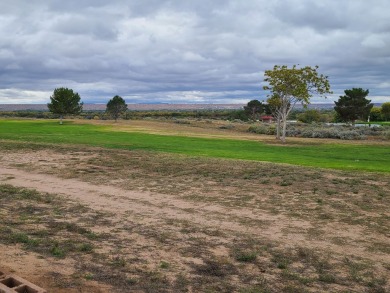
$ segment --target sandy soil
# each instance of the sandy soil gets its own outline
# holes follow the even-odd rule
[[[269,239],[289,243],[292,247],[299,244],[311,247],[330,248],[334,251],[346,255],[354,255],[369,256],[373,260],[384,259],[390,263],[390,255],[384,255],[370,254],[362,248],[356,247],[342,247],[325,242],[317,241],[307,241],[300,233],[287,234],[283,231],[287,228],[291,230],[306,230],[313,227],[309,221],[297,220],[281,215],[274,215],[263,212],[249,211],[245,208],[228,208],[217,204],[205,203],[199,204],[180,199],[172,195],[124,190],[113,186],[92,184],[74,179],[65,179],[45,174],[36,174],[13,168],[0,166],[0,179],[14,186],[36,189],[41,192],[59,194],[88,206],[92,209],[110,213],[112,221],[119,222],[129,214],[141,216],[140,224],[148,225],[157,223],[164,219],[172,219],[186,221],[209,228],[219,229],[231,232],[246,232],[250,234],[259,232],[257,228],[250,227],[240,224],[237,218],[245,218],[251,220],[265,221],[267,224],[260,232]],[[353,231],[350,227],[341,234],[356,240],[363,236],[370,237],[367,233],[356,227]],[[340,236],[339,230],[343,230],[342,224],[338,224],[337,231],[330,225],[325,229],[331,236]],[[196,216],[192,211],[196,209]]]
[[[186,222],[206,230],[216,230],[231,236],[224,237],[225,241],[230,241],[236,233],[251,235],[262,234],[266,239],[280,243],[286,246],[303,246],[318,249],[327,249],[346,256],[360,256],[375,261],[390,262],[390,255],[382,253],[367,251],[358,240],[364,237],[368,240],[378,238],[358,226],[351,227],[341,223],[331,223],[323,228],[328,238],[337,237],[348,237],[350,245],[346,246],[337,245],[326,240],[316,239],[309,239],[305,233],[310,229],[315,228],[310,221],[297,220],[282,214],[274,214],[255,209],[249,210],[245,208],[224,206],[217,203],[193,202],[174,195],[127,190],[111,185],[100,185],[75,179],[66,179],[50,174],[28,171],[25,167],[16,169],[15,164],[33,164],[37,165],[66,158],[68,156],[44,151],[21,155],[8,154],[0,163],[0,182],[10,184],[14,186],[35,189],[41,192],[59,194],[72,201],[81,203],[94,210],[109,214],[116,230],[123,231],[130,224],[165,229],[171,233],[175,233],[171,227],[165,227],[166,221]],[[44,258],[34,252],[27,252],[18,246],[11,246],[0,245],[0,268],[11,271],[51,292],[110,292],[109,286],[89,280],[73,287],[71,283],[76,264],[71,258],[59,259]],[[156,266],[161,259],[173,259],[177,260],[178,265],[191,263],[202,264],[202,258],[191,257],[185,258],[176,254],[177,247],[166,246],[162,249],[155,249],[159,244],[150,243],[148,239],[141,235],[134,233],[130,235],[124,233],[122,237],[126,238],[130,237],[132,245],[147,248],[141,253],[149,266]],[[51,289],[56,283],[56,273],[69,277],[70,285],[65,289]],[[213,249],[213,253],[217,257],[229,254],[222,240]],[[113,249],[113,243],[101,244],[100,251],[109,251]],[[245,221],[257,221],[264,224],[258,226],[246,225]],[[96,232],[107,232],[107,228],[94,227]],[[183,265],[183,271],[188,268]]]

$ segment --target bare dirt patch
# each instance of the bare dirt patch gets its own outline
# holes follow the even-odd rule
[[[390,177],[383,174],[367,174],[324,170],[251,162],[206,159],[135,151],[116,151],[100,149],[2,142],[1,146],[0,181],[2,188],[1,207],[1,239],[0,264],[51,292],[91,292],[91,288],[100,288],[101,292],[119,291],[154,292],[341,292],[346,290],[384,292],[389,289],[390,266],[389,211]]]

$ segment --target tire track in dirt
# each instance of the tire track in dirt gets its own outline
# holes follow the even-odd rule
[[[165,194],[124,190],[116,187],[104,185],[97,185],[75,179],[65,179],[46,174],[33,173],[10,167],[0,166],[0,181],[9,184],[20,187],[35,189],[41,192],[59,194],[83,204],[94,210],[110,213],[116,222],[123,220],[129,213],[140,215],[140,224],[161,225],[162,220],[172,219],[185,221],[208,228],[218,229],[231,234],[238,233],[252,235],[260,235],[266,239],[278,242],[282,241],[289,246],[303,246],[329,250],[345,255],[360,255],[371,259],[390,262],[390,256],[368,253],[365,248],[357,245],[352,247],[340,246],[325,241],[306,239],[305,230],[313,227],[310,222],[301,220],[297,221],[282,215],[271,215],[258,210],[250,210],[238,207],[230,208],[210,203],[196,203]],[[241,224],[245,220],[253,220],[262,223],[256,226]],[[355,237],[359,238],[365,231],[354,227]],[[285,228],[293,228],[294,234],[284,232]]]
[[[288,222],[290,226],[294,224],[291,220],[283,217],[250,211],[241,211],[237,208],[228,208],[214,204],[194,203],[164,194],[124,190],[119,188],[105,185],[96,185],[74,179],[64,179],[45,174],[35,174],[17,169],[0,167],[0,178],[4,182],[15,186],[35,189],[41,192],[63,195],[70,199],[78,201],[92,209],[112,213],[118,220],[129,212],[143,215],[146,221],[150,223],[158,222],[163,218],[169,218],[189,221],[204,226],[239,232],[259,233],[258,229],[254,229],[228,220],[232,216],[250,220],[255,220],[268,222]],[[261,232],[268,236],[274,236],[282,233],[283,226],[279,226],[271,225],[272,229],[265,229]],[[299,221],[299,227],[311,227],[310,223]]]

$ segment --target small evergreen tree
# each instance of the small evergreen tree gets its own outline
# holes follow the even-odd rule
[[[344,91],[345,95],[340,97],[338,101],[334,101],[336,106],[334,108],[337,113],[342,121],[348,122],[352,122],[353,125],[357,119],[367,120],[367,119],[373,106],[371,100],[365,99],[369,92],[369,90],[364,90],[361,88],[354,88]]]
[[[121,97],[117,95],[116,95],[107,103],[106,112],[110,114],[115,120],[116,122],[119,117],[119,116],[127,111],[127,105],[124,99]]]
[[[65,88],[56,88],[53,93],[53,94],[50,98],[51,102],[47,104],[49,111],[55,114],[60,115],[60,124],[62,124],[62,120],[64,115],[71,114],[78,114],[82,112],[83,102],[80,103],[80,98],[79,94],[75,92],[71,89]]]
[[[257,120],[259,115],[264,112],[264,107],[262,103],[260,101],[256,100],[250,100],[252,101],[248,102],[246,106],[244,106],[244,110],[247,114],[249,116],[253,119],[251,120]]]

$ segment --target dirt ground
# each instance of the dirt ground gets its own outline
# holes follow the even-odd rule
[[[273,164],[188,159],[137,152],[115,151],[45,146],[30,146],[3,142],[0,165],[0,184],[14,192],[16,198],[28,189],[37,191],[42,197],[34,202],[30,197],[26,202],[10,199],[2,202],[0,217],[3,222],[3,233],[24,233],[25,238],[12,237],[7,241],[0,241],[0,268],[14,273],[52,292],[318,292],[389,292],[390,258],[389,209],[390,179],[388,175],[347,173],[335,171],[315,170],[285,166],[283,170],[266,171]],[[41,199],[53,195],[50,202]]]

